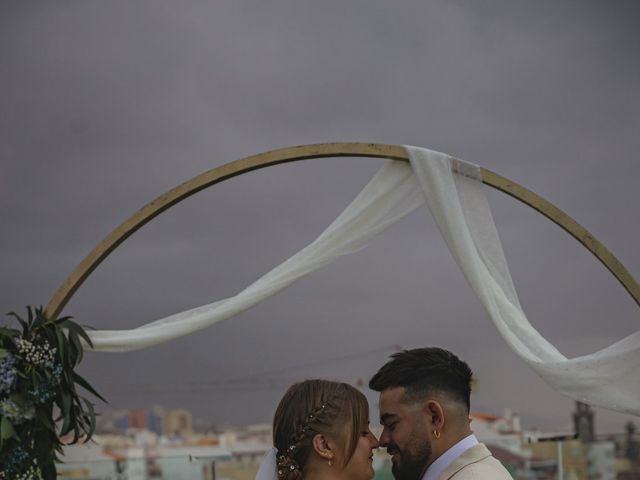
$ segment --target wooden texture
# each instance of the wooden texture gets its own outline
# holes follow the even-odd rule
[[[47,318],[56,318],[80,286],[105,258],[132,234],[155,217],[172,206],[204,189],[228,179],[254,170],[278,164],[303,160],[328,157],[362,157],[381,158],[408,161],[407,153],[402,146],[394,145],[363,143],[326,143],[285,148],[263,153],[234,161],[205,172],[170,190],[149,203],[116,228],[89,253],[77,266],[58,289],[46,307]],[[513,197],[534,209],[561,227],[577,240],[603,263],[634,299],[640,306],[640,286],[618,259],[592,235],[568,215],[541,197],[512,181],[488,170],[481,168],[481,175],[484,183]]]

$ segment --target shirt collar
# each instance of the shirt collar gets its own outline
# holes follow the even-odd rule
[[[471,434],[455,444],[436,459],[427,469],[421,480],[437,480],[450,464],[467,450],[475,445],[479,443],[474,434]]]

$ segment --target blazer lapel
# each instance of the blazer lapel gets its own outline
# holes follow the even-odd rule
[[[483,443],[479,443],[468,449],[448,466],[439,478],[439,480],[448,480],[455,474],[466,466],[470,464],[478,462],[492,455]]]

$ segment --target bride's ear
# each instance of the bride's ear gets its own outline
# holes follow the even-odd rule
[[[334,452],[330,443],[325,435],[321,434],[316,434],[312,439],[312,446],[315,452],[323,459],[327,461],[331,461],[334,457]]]

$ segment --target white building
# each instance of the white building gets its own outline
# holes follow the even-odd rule
[[[58,465],[58,478],[62,480],[84,478],[142,480],[156,479],[187,480],[212,480],[214,476],[214,462],[230,459],[231,453],[227,448],[215,446],[168,446],[160,444],[142,446],[131,444],[123,444],[111,448],[101,445],[100,438],[95,438],[96,443],[65,446],[63,463]]]

